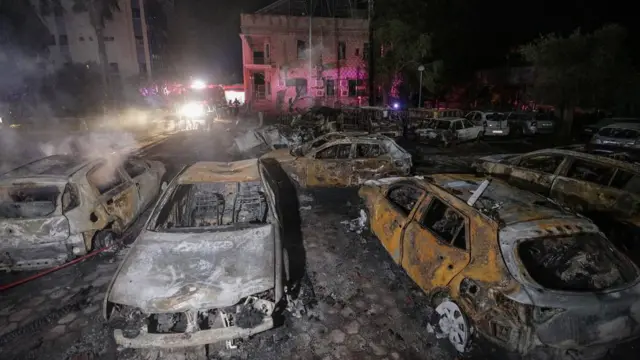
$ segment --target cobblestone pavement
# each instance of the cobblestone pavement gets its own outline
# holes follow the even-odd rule
[[[218,346],[160,352],[116,348],[110,329],[101,317],[101,306],[108,283],[127,250],[127,246],[117,251],[100,254],[91,259],[0,293],[0,359],[125,359],[129,360],[174,359],[251,359],[263,360],[290,359],[316,360],[371,359],[516,359],[513,355],[505,354],[476,338],[471,351],[463,356],[457,354],[446,340],[438,340],[427,330],[431,312],[424,295],[392,261],[376,239],[350,231],[348,222],[357,216],[358,200],[354,190],[333,190],[299,193],[299,203],[306,270],[309,280],[303,288],[303,300],[314,305],[304,314],[286,314],[283,326],[260,334],[240,344],[239,349],[231,350]],[[165,161],[170,173],[174,173],[187,163],[197,160],[226,160],[224,133],[215,135],[180,133],[150,149],[147,157]],[[146,217],[145,213],[124,236],[124,244],[133,242]],[[629,344],[616,353],[615,359],[635,359],[635,344]],[[0,284],[5,284],[25,276],[25,274],[0,275]]]

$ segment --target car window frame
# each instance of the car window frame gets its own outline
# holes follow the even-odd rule
[[[430,233],[439,245],[443,245],[456,250],[471,254],[470,221],[469,217],[450,203],[444,200],[439,196],[432,192],[428,192],[423,202],[423,207],[420,212],[421,213],[414,216],[414,219],[420,228]],[[449,244],[438,234],[424,225],[424,221],[434,203],[434,199],[439,201],[443,204],[451,209],[464,219],[465,243],[465,249],[462,249],[453,245],[456,238],[453,238]]]
[[[563,163],[565,163],[567,159],[567,155],[557,154],[551,154],[539,153],[537,154],[526,154],[516,158],[513,165],[527,170],[528,171],[534,171],[545,174],[556,175],[560,174],[563,169]],[[527,159],[537,157],[542,156],[560,157],[561,161],[558,164],[555,170],[551,173],[536,169],[532,169],[527,167],[522,166],[522,162]]]
[[[145,173],[150,171],[150,169],[146,161],[135,159],[129,158],[131,159],[126,159],[122,165],[122,167],[126,174],[132,179],[134,179],[145,174]],[[144,171],[140,173],[133,176],[127,171],[126,164],[130,163],[134,165],[134,166],[138,166],[143,167]]]
[[[465,128],[464,123],[460,120],[454,120],[456,121],[452,121],[452,129],[455,131],[464,130]],[[460,128],[455,128],[457,127],[456,124],[460,124]]]
[[[91,174],[93,174],[99,167],[108,165],[105,161],[95,165],[87,172],[85,177],[87,182],[98,197],[102,197],[110,194],[116,190],[123,187],[129,186],[132,180],[126,172],[121,165],[115,168],[116,171],[123,180],[122,182],[104,192],[101,192],[99,187],[90,179]]]
[[[386,150],[381,144],[373,142],[369,142],[359,141],[358,142],[354,142],[353,145],[355,145],[352,149],[352,159],[354,160],[367,159],[376,159],[387,154]],[[359,146],[362,145],[377,146],[379,149],[379,155],[375,157],[358,157],[358,146]]]
[[[330,143],[326,144],[321,148],[316,150],[313,154],[313,159],[315,160],[326,161],[334,160],[332,161],[341,160],[352,160],[353,158],[354,144],[353,142],[351,143]],[[345,159],[343,158],[318,158],[317,156],[319,153],[328,149],[335,146],[339,146],[341,145],[348,145],[350,146],[349,157]]]
[[[580,181],[596,185],[596,186],[609,187],[615,189],[622,190],[611,185],[619,170],[620,171],[619,167],[611,165],[610,167],[614,168],[613,173],[607,183],[608,184],[602,184],[590,181],[577,179],[570,176],[569,172],[577,161],[578,162],[589,163],[604,167],[610,166],[609,165],[588,159],[583,158],[579,157],[572,157],[562,173],[561,172],[561,176],[565,177],[574,181]]]
[[[389,203],[391,207],[397,210],[402,215],[409,219],[411,214],[419,209],[422,203],[422,200],[429,196],[430,194],[427,190],[416,185],[411,183],[400,183],[394,184],[387,189],[384,194],[384,199]],[[389,198],[389,194],[394,190],[401,187],[410,187],[419,191],[421,195],[417,198],[416,202],[410,211],[405,214],[404,209],[394,202]]]

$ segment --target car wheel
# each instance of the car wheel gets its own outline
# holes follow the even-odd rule
[[[94,237],[92,245],[92,250],[96,250],[111,246],[116,243],[116,238],[114,233],[110,231],[101,231],[97,233]]]
[[[471,330],[469,322],[467,318],[455,302],[449,300],[445,300],[434,309],[438,319],[436,335],[439,338],[447,337],[457,351],[461,353],[465,351],[469,343],[471,335]]]

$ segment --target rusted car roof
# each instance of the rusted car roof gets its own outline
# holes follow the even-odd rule
[[[590,160],[597,162],[601,162],[610,164],[614,166],[636,174],[640,174],[640,168],[636,165],[623,161],[604,156],[595,155],[583,152],[557,148],[550,148],[548,149],[544,149],[522,154],[519,156],[526,155],[539,154],[543,155],[550,154],[555,154],[565,156],[570,156]]]
[[[258,167],[258,159],[251,159],[233,162],[199,162],[195,163],[186,169],[176,181],[181,184],[203,183],[220,182],[245,182],[256,181],[260,179],[260,175]]]
[[[31,177],[39,176],[40,177],[52,177],[56,178],[61,177],[67,178],[92,162],[89,161],[76,156],[62,155],[53,155],[25,164],[8,172],[4,173],[1,177],[6,178]]]
[[[506,225],[523,222],[552,218],[575,217],[576,215],[549,199],[537,194],[514,187],[500,180],[493,178],[491,183],[474,206],[486,215]],[[428,176],[429,180],[464,201],[468,201],[471,196],[484,180],[489,178],[479,177],[474,174],[436,174]]]

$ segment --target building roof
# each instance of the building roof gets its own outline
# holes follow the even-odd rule
[[[260,174],[258,166],[258,159],[250,159],[233,162],[198,162],[190,166],[179,175],[178,183],[183,184],[206,183],[229,182],[250,182],[260,180]]]
[[[68,177],[87,165],[89,161],[78,156],[60,155],[53,155],[25,164],[2,175],[3,178],[13,178],[39,176],[42,177]]]
[[[277,0],[271,4],[257,11],[256,14],[273,15],[298,16],[309,16],[310,12],[315,17],[363,18],[367,18],[368,0],[346,0],[316,1],[312,2],[313,9],[309,9],[309,0]]]
[[[575,217],[576,215],[549,199],[537,194],[514,187],[500,180],[493,178],[478,201],[474,204],[474,208],[505,225],[510,225],[515,223],[533,221],[552,218]],[[438,174],[428,176],[429,180],[464,201],[468,201],[475,191],[487,177],[477,176],[473,174]]]

